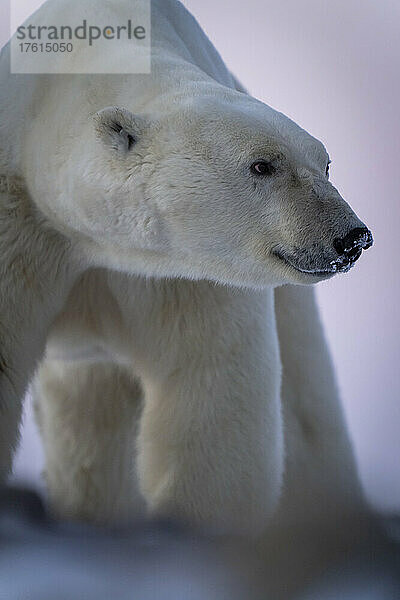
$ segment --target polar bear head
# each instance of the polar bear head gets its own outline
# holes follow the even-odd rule
[[[199,97],[185,95],[156,115],[135,115],[124,107],[106,107],[92,116],[93,140],[89,153],[85,144],[81,171],[77,178],[82,197],[79,213],[79,222],[103,259],[114,267],[152,275],[211,279],[224,283],[257,287],[285,283],[314,283],[349,269],[372,242],[372,236],[329,180],[329,157],[323,145],[285,116],[244,94],[223,88],[219,88]]]

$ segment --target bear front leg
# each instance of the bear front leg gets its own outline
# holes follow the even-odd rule
[[[192,525],[211,528],[218,532],[256,536],[261,533],[276,508],[280,492],[283,467],[283,441],[279,393],[280,387],[280,364],[274,314],[272,290],[260,292],[227,289],[203,282],[199,284],[176,282],[175,300],[164,300],[158,331],[154,312],[151,333],[159,347],[152,360],[145,364],[142,375],[145,393],[145,402],[138,442],[138,465],[141,488],[152,514],[175,517]],[[192,298],[185,287],[192,288]]]
[[[285,448],[286,452],[285,489],[276,519],[286,528],[291,523],[321,520],[326,523],[330,518],[334,522],[345,515],[360,512],[364,504],[353,453],[336,383],[334,370],[321,323],[313,286],[302,286],[286,285],[275,289],[276,316],[281,358],[283,367],[281,396],[286,431]]]
[[[75,276],[70,259],[70,247],[69,243],[43,223],[43,218],[37,215],[21,183],[0,175],[0,484],[10,472],[13,452],[17,443],[22,400],[37,363],[43,354],[48,327],[64,302]]]
[[[22,394],[17,396],[11,386],[12,385],[4,373],[4,368],[0,367],[2,371],[0,374],[1,405],[0,412],[0,485],[4,482],[11,470],[13,456],[18,443],[19,425],[21,419],[22,401]]]

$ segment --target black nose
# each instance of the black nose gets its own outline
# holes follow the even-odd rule
[[[333,245],[340,258],[338,261],[342,267],[349,267],[361,256],[362,250],[365,250],[371,247],[373,243],[373,236],[367,227],[358,227],[353,229],[343,238],[337,238],[333,241]]]

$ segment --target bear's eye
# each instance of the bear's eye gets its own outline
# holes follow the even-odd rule
[[[326,177],[329,177],[329,173],[330,169],[331,160],[329,160],[326,167]]]
[[[258,160],[251,165],[250,169],[253,174],[260,176],[269,176],[275,173],[276,169],[274,165],[270,162],[261,160]]]

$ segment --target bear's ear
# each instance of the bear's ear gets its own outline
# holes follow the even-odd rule
[[[126,109],[117,107],[107,107],[96,113],[94,116],[95,127],[97,135],[106,145],[115,151],[124,154],[130,151],[140,137],[145,127],[145,122],[143,118],[135,115]]]

